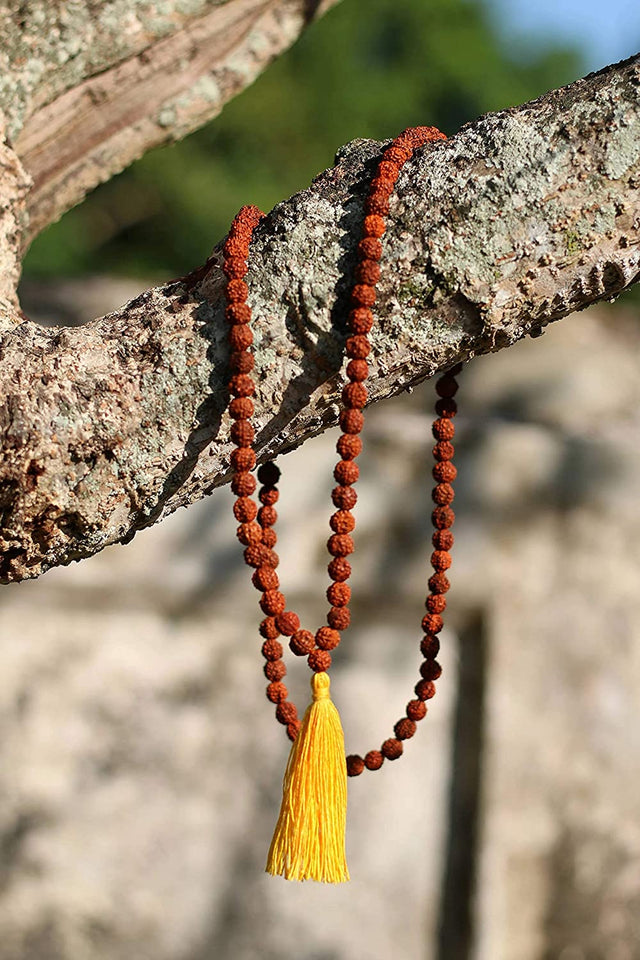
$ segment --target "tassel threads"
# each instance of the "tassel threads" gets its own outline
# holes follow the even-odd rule
[[[300,881],[309,879],[321,882],[338,883],[349,880],[345,849],[347,778],[343,732],[338,711],[330,698],[330,678],[326,672],[313,674],[311,682],[313,699],[306,712],[289,757],[284,779],[281,810],[269,851],[266,872],[272,875]]]

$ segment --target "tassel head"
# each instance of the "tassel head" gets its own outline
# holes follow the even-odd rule
[[[266,872],[290,880],[312,880],[337,884],[349,880],[345,849],[347,777],[343,732],[338,712],[330,697],[330,678],[326,672],[313,674],[311,682],[313,699],[306,712],[289,757],[284,779],[281,810],[269,851]]]

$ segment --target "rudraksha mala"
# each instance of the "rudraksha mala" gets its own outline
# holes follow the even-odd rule
[[[341,435],[337,442],[338,461],[333,472],[337,485],[331,494],[335,510],[330,519],[328,602],[327,622],[314,633],[301,627],[298,615],[287,609],[277,573],[278,557],[275,551],[279,469],[272,461],[258,467],[260,508],[252,497],[256,489],[253,416],[254,392],[251,318],[246,281],[247,259],[253,231],[265,215],[254,206],[244,206],[235,217],[223,250],[231,356],[230,403],[231,437],[236,447],[231,456],[238,539],[245,545],[244,560],[254,571],[251,582],[261,593],[260,606],[265,616],[260,626],[268,697],[276,706],[276,719],[286,727],[289,738],[295,741],[301,726],[296,707],[288,698],[281,637],[288,637],[292,653],[305,657],[314,674],[327,673],[332,655],[350,621],[350,555],[354,549],[356,491],[359,469],[356,460],[362,449],[363,410],[368,398],[366,386],[374,306],[390,197],[401,169],[419,146],[446,138],[434,127],[420,127],[406,130],[385,149],[368,194],[349,313],[350,335],[345,343],[347,382],[342,391]],[[451,563],[455,467],[452,462],[457,383],[458,364],[437,381],[436,419],[433,424],[434,490],[432,567],[420,648],[424,657],[414,697],[406,704],[406,714],[394,725],[394,735],[363,757],[354,753],[345,759],[349,777],[380,768],[385,760],[396,760],[403,754],[403,742],[415,735],[417,722],[424,718],[441,670],[437,657],[449,582],[446,573]]]

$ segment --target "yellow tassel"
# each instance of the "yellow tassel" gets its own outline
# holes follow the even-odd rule
[[[339,714],[329,695],[330,680],[327,672],[313,674],[311,683],[313,699],[306,712],[296,739],[293,743],[285,774],[281,810],[269,851],[266,872],[276,876],[282,875],[287,880],[312,880],[337,884],[349,880],[345,849],[347,779],[344,740]]]

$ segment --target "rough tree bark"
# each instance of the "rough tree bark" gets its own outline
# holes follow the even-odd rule
[[[422,150],[402,173],[391,209],[373,340],[372,401],[398,392],[458,360],[508,346],[527,334],[538,335],[548,323],[600,299],[613,298],[640,276],[640,56],[522,106],[479,119],[446,143]],[[219,246],[205,265],[188,276],[143,293],[114,313],[76,329],[43,329],[19,319],[6,290],[0,349],[0,484],[0,578],[13,581],[35,576],[52,566],[88,556],[198,499],[227,478],[226,353]],[[334,167],[319,176],[307,190],[276,206],[258,232],[249,266],[255,321],[258,386],[257,445],[262,458],[290,449],[336,422],[347,299],[365,193],[381,144],[357,140],[340,151]],[[13,191],[2,234],[3,250],[18,259],[28,191],[19,161],[8,151],[5,178]]]

